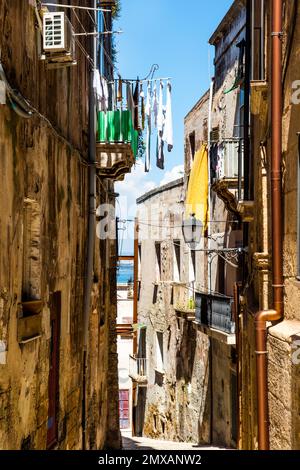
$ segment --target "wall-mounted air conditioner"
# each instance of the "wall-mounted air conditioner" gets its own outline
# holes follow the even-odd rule
[[[44,57],[47,61],[49,65],[57,66],[72,65],[76,64],[75,57],[75,40],[74,31],[71,23],[64,12],[48,12],[43,15],[43,45]]]

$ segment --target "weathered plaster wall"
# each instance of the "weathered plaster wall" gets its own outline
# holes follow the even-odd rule
[[[201,148],[201,145],[207,143],[208,139],[208,126],[209,96],[210,94],[208,90],[200,99],[196,104],[189,112],[186,116],[184,122],[184,139],[185,143],[184,154],[185,171],[185,175],[188,176],[192,167],[193,159],[190,137],[194,134],[195,138],[195,153]]]
[[[18,0],[13,2],[5,1],[0,2],[1,60],[9,81],[52,123],[56,130],[52,129],[45,120],[37,116],[28,121],[18,117],[9,105],[0,107],[0,340],[6,343],[6,354],[1,354],[0,375],[0,445],[2,449],[45,449],[48,417],[48,392],[50,331],[50,306],[52,294],[57,291],[62,293],[59,380],[58,447],[62,449],[80,449],[82,440],[81,420],[82,386],[83,304],[88,211],[87,168],[83,161],[87,158],[89,67],[78,50],[78,67],[47,71],[44,63],[39,61],[36,40],[37,35],[34,11],[28,2]],[[119,444],[117,400],[117,361],[114,328],[116,300],[113,296],[114,288],[114,252],[107,241],[101,249],[97,241],[95,271],[90,326],[90,340],[88,356],[87,433],[86,439],[88,448],[99,448]],[[41,337],[21,346],[17,341],[18,308],[22,299],[24,210],[24,198],[30,198],[38,204],[41,214],[40,250],[42,317]],[[103,199],[108,200],[107,194],[101,189]],[[103,281],[112,288],[103,289]]]
[[[146,325],[147,365],[148,385],[145,394],[144,410],[142,409],[143,399],[140,392],[139,416],[144,418],[143,433],[150,437],[197,442],[209,442],[210,438],[209,409],[210,405],[209,384],[209,374],[208,337],[193,329],[193,324],[178,316],[172,304],[172,295],[174,275],[173,268],[174,261],[173,240],[180,240],[182,265],[180,282],[187,286],[189,279],[189,254],[183,242],[181,228],[181,213],[183,209],[184,186],[182,181],[174,187],[168,186],[139,204],[138,214],[139,220],[145,220],[145,214],[150,212],[150,207],[156,207],[150,222],[153,226],[151,235],[148,226],[140,224],[139,235],[141,246],[141,289],[138,307],[138,322]],[[164,370],[158,370],[156,332],[163,332]],[[157,278],[155,245],[157,241],[161,241],[161,279]],[[173,226],[163,209],[177,214],[172,220],[175,227],[167,230],[168,234],[159,230],[157,220],[161,221],[162,226]],[[155,285],[157,285],[157,300],[153,301]]]
[[[232,416],[231,403],[232,390],[231,369],[235,370],[235,365],[232,361],[234,350],[218,341],[212,340],[195,325],[178,315],[172,304],[172,297],[174,277],[174,255],[173,240],[181,240],[181,257],[182,261],[180,282],[185,290],[196,288],[203,293],[208,291],[210,273],[207,254],[199,252],[195,254],[195,273],[191,268],[191,255],[182,238],[181,226],[185,195],[190,170],[193,162],[192,150],[197,152],[208,139],[208,119],[209,93],[207,92],[198,102],[185,118],[185,183],[182,189],[170,186],[149,193],[138,201],[139,207],[138,216],[141,221],[147,220],[149,225],[140,223],[139,238],[142,247],[141,278],[141,291],[138,309],[139,315],[139,322],[147,325],[146,341],[147,349],[148,385],[144,392],[139,394],[140,399],[138,413],[143,422],[142,430],[148,436],[190,441],[200,443],[213,441],[218,444],[228,446],[234,445],[232,434],[233,423],[236,417]],[[234,126],[238,92],[233,92],[229,95],[224,95],[224,90],[233,84],[236,71],[238,51],[234,42],[226,53],[235,58],[229,61],[226,80],[221,89],[215,91],[213,98],[213,122],[220,127],[220,140],[234,135]],[[211,197],[211,231],[213,238],[210,246],[214,248],[235,247],[241,238],[241,233],[236,224],[230,224],[231,217],[222,202],[213,191]],[[211,271],[211,284],[212,290],[232,295],[234,283],[238,274],[235,268],[227,266],[216,256]],[[165,370],[163,374],[157,370],[157,346],[156,332],[163,332]],[[161,277],[157,273],[157,266],[155,242],[161,242]],[[244,13],[238,16],[236,28],[242,38]],[[201,247],[208,248],[208,240],[203,238]],[[172,217],[173,206],[178,213],[179,217]],[[195,148],[191,147],[194,138]]]
[[[298,120],[298,104],[292,102],[293,82],[298,79],[300,30],[299,7],[298,2],[285,1],[284,6],[283,64],[284,78],[283,111],[283,203],[284,207],[283,230],[284,234],[283,245],[284,280],[285,285],[284,308],[284,321],[270,328],[268,333],[268,364],[270,441],[271,449],[279,450],[300,449],[299,434],[299,366],[296,343],[299,333],[299,283],[297,279],[297,185],[298,151],[297,133],[299,129]],[[269,132],[271,113],[271,89],[270,85],[271,63],[271,52],[270,27],[271,5],[267,4],[265,25],[267,79],[266,96],[267,102],[266,111],[263,100],[260,114],[253,117],[254,176],[255,214],[254,222],[250,226],[250,256],[249,261],[251,281],[247,293],[248,311],[242,316],[245,327],[243,342],[243,350],[249,354],[243,354],[242,363],[244,370],[243,389],[243,405],[242,422],[243,436],[242,443],[244,448],[255,448],[257,444],[256,398],[255,345],[253,316],[256,310],[272,306],[272,256],[271,237],[272,231],[271,220],[270,193],[271,136]],[[267,257],[262,263],[254,262],[254,252],[260,253],[267,252],[270,260],[269,265]],[[251,374],[251,388],[245,370],[254,370]],[[261,153],[260,144],[263,140],[266,149]],[[298,9],[298,13],[294,11],[294,6]]]
[[[226,93],[233,85],[236,80],[240,50],[236,45],[245,37],[245,13],[244,2],[236,1],[212,37],[210,41],[215,47],[215,75],[212,99],[211,120],[212,131],[210,143],[220,145],[225,139],[232,139],[239,136],[239,116],[239,88]],[[235,392],[235,388],[232,377],[236,372],[235,348],[224,344],[215,339],[210,339],[210,360],[211,387],[212,393],[210,415],[211,439],[215,444],[230,446],[235,446],[237,417],[235,413],[232,398]],[[207,292],[211,288],[213,292],[219,292],[233,297],[234,284],[239,280],[241,274],[239,270],[234,267],[235,261],[230,265],[222,258],[213,254],[210,259],[208,255],[203,253],[196,253],[197,272],[195,287],[201,292]],[[217,250],[224,248],[234,248],[240,245],[242,238],[242,231],[239,223],[235,223],[237,216],[229,212],[224,203],[212,189],[209,196],[210,210],[210,222],[209,231],[210,241],[204,237],[203,247]],[[205,126],[205,113],[208,119],[208,107],[209,93],[207,93],[190,112],[185,120],[185,131],[186,139],[194,131],[197,137],[196,151],[208,135],[204,136]],[[228,185],[231,192],[236,195],[237,191],[237,182],[232,179]],[[186,145],[185,160],[185,167],[189,169],[190,153]],[[211,151],[211,169],[215,164],[213,157],[213,151]],[[232,175],[225,173],[224,180],[229,181]],[[222,158],[220,153],[217,158]]]

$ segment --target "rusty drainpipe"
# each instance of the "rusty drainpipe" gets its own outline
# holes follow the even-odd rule
[[[283,271],[282,224],[282,188],[281,169],[282,147],[282,12],[283,7],[282,0],[272,0],[272,108],[272,134],[271,179],[272,219],[272,263],[273,267],[272,271],[273,277],[273,310],[262,311],[257,313],[255,319],[256,343],[257,382],[258,404],[258,440],[259,450],[269,450],[270,445],[269,441],[268,396],[267,353],[267,327],[266,322],[274,322],[282,319],[284,311],[283,296]]]

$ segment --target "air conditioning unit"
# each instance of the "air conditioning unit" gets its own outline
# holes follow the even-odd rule
[[[43,45],[44,57],[47,61],[49,66],[58,66],[74,65],[76,64],[75,57],[75,40],[74,31],[71,23],[64,12],[48,12],[43,15]]]

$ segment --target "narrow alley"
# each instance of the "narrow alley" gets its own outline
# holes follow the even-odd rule
[[[177,0],[0,0],[0,466],[2,451],[38,451],[50,455],[82,455],[121,465],[124,460],[137,466],[139,458],[130,459],[130,451],[185,451],[189,456],[196,451],[216,451],[217,457],[247,453],[260,457],[263,451],[300,451],[300,0],[191,0],[187,3]]]
[[[180,443],[172,441],[159,440],[143,437],[133,437],[130,432],[122,432],[122,438],[123,450],[166,450],[173,451],[188,450],[192,451],[203,450],[210,450],[214,451],[219,450],[226,450],[223,448],[216,447],[210,446],[197,446],[196,444],[188,443]]]

